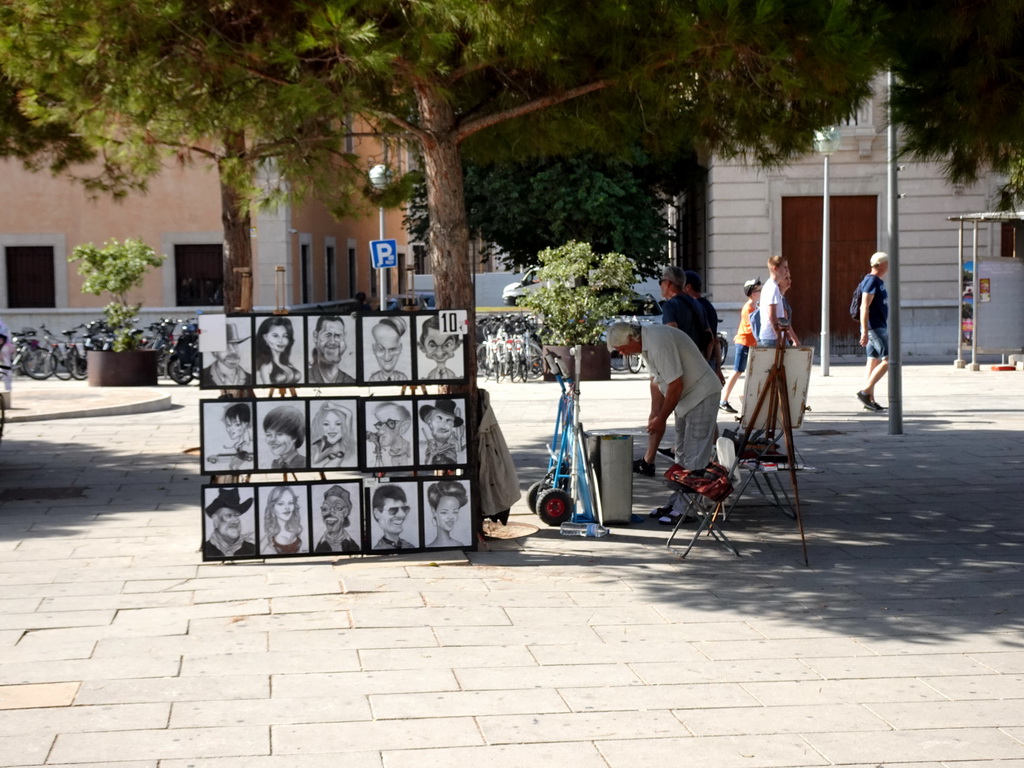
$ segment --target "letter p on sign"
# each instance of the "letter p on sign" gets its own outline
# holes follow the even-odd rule
[[[394,239],[376,240],[370,241],[370,248],[372,259],[372,267],[375,269],[383,269],[397,267],[397,241]]]

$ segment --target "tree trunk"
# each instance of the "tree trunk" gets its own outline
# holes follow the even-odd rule
[[[246,269],[251,274],[253,268],[251,226],[251,219],[244,196],[226,182],[223,170],[219,173],[222,207],[224,292],[224,307],[226,312],[234,312],[243,307],[247,312],[252,307],[253,296],[242,297],[242,275],[235,269]],[[237,159],[245,156],[247,149],[244,134],[238,133],[225,138],[225,159]]]
[[[429,218],[429,252],[433,269],[436,306],[442,309],[467,309],[469,333],[465,338],[468,348],[467,364],[471,373],[469,391],[473,409],[477,404],[474,374],[476,370],[475,309],[475,291],[469,261],[469,234],[464,194],[461,152],[456,136],[455,117],[450,105],[439,91],[421,83],[416,89],[417,101],[425,136],[421,135],[421,141]]]

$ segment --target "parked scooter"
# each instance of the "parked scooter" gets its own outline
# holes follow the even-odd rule
[[[178,384],[186,385],[199,375],[201,364],[198,341],[198,325],[193,319],[180,324],[174,342],[173,349],[167,362],[167,375]]]

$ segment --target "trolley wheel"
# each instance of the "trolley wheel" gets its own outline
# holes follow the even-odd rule
[[[544,522],[551,526],[559,526],[571,518],[574,504],[572,496],[561,488],[551,488],[539,494],[537,501],[537,513]]]
[[[537,513],[537,504],[539,495],[548,487],[545,481],[544,480],[538,481],[529,486],[527,493],[527,503],[531,512],[535,514]]]

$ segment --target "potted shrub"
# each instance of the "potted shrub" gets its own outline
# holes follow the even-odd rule
[[[632,262],[620,253],[595,254],[589,244],[572,241],[556,248],[547,249],[538,254],[539,266],[537,277],[542,286],[521,299],[520,304],[536,310],[542,315],[544,327],[543,336],[547,348],[565,360],[570,360],[569,350],[577,345],[581,347],[576,376],[583,381],[610,378],[610,356],[603,340],[607,319],[628,311],[634,278]]]
[[[147,270],[161,266],[166,257],[158,254],[142,241],[128,238],[122,243],[115,240],[108,241],[102,249],[91,244],[76,246],[68,260],[79,263],[79,274],[85,277],[81,291],[95,295],[109,294],[112,300],[103,310],[107,323],[114,334],[112,351],[88,351],[88,379],[90,386],[136,386],[157,384],[157,351],[139,349],[141,338],[135,327],[141,303],[131,304],[128,300],[129,292],[140,287]]]

